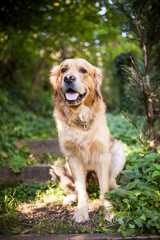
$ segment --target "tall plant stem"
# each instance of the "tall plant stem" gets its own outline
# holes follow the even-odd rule
[[[151,95],[151,83],[150,78],[149,63],[149,59],[147,50],[147,46],[144,39],[143,32],[143,27],[141,23],[140,14],[138,14],[136,20],[135,19],[136,27],[139,35],[140,43],[141,41],[144,56],[144,60],[145,78],[145,84],[143,83],[144,100],[145,102],[147,119],[149,128],[149,143],[150,147],[154,152],[155,150],[155,141],[154,124],[154,120],[153,105]],[[149,94],[147,93],[145,89],[145,85],[147,86]]]

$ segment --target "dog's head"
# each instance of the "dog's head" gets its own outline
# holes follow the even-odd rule
[[[51,71],[50,79],[51,83],[52,84],[55,91],[55,95],[57,94],[64,100],[67,105],[72,106],[77,106],[83,103],[87,104],[88,103],[97,97],[101,97],[101,93],[100,88],[102,80],[101,71],[101,70],[95,67],[85,60],[83,59],[67,59],[60,64],[60,66],[54,67]]]

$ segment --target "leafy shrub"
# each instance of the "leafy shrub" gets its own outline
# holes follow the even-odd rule
[[[138,130],[130,123],[123,118],[123,115],[116,115],[109,113],[107,113],[107,122],[111,133],[118,139],[119,139],[127,145],[129,146],[134,145],[134,147],[136,143],[136,146],[139,141],[140,143],[140,134]],[[140,129],[143,124],[144,121],[143,121],[142,117],[135,116],[137,124],[140,127]]]
[[[140,156],[137,154],[132,155],[128,161],[126,167],[126,169],[121,172],[125,175],[127,179],[121,179],[121,183],[126,183],[126,187],[121,188],[117,189],[105,194],[105,198],[110,198],[112,203],[115,207],[118,212],[116,215],[119,225],[118,231],[122,233],[124,237],[128,236],[132,236],[137,233],[145,234],[146,233],[151,233],[155,234],[159,233],[160,227],[160,163],[159,165],[160,157],[156,153],[150,152],[152,153],[147,153]],[[127,185],[128,179],[129,183]]]

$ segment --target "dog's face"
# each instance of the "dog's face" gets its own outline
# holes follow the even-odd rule
[[[101,70],[95,67],[85,60],[83,59],[68,59],[64,61],[57,67],[55,67],[51,70],[51,74],[50,79],[55,91],[55,94],[57,94],[64,100],[67,105],[72,106],[77,106],[83,103],[89,103],[93,98],[97,97],[101,97],[100,87],[101,83]]]

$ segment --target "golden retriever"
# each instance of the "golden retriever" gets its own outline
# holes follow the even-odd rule
[[[106,219],[110,221],[113,217],[113,215],[110,211],[111,205],[110,201],[104,198],[104,193],[109,191],[109,189],[116,189],[118,186],[115,179],[123,168],[125,163],[125,157],[123,144],[119,141],[116,140],[112,142],[110,140],[110,133],[106,122],[105,105],[103,101],[100,88],[102,80],[101,70],[95,67],[85,60],[83,59],[67,59],[60,64],[60,66],[54,67],[51,71],[50,80],[54,90],[54,103],[55,101],[54,115],[58,132],[60,147],[65,156],[73,176],[78,197],[78,208],[73,218],[74,218],[75,222],[83,222],[89,220],[88,207],[88,198],[86,190],[86,174],[88,170],[94,170],[96,173],[98,178],[100,189],[100,198],[106,209]]]

